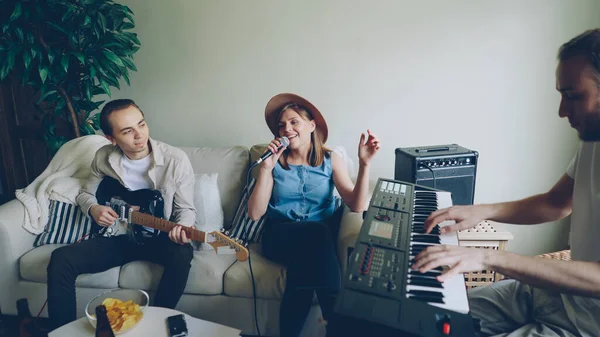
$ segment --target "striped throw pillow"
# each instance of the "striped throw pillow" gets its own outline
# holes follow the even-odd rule
[[[267,215],[263,215],[258,221],[253,221],[248,215],[248,200],[252,192],[256,182],[256,178],[251,178],[251,181],[242,193],[240,200],[230,227],[231,231],[230,235],[231,237],[245,240],[249,242],[260,242],[262,235],[262,229]]]
[[[50,206],[49,219],[44,231],[35,238],[34,247],[36,247],[47,244],[70,244],[76,242],[85,236],[84,240],[88,239],[92,225],[90,218],[85,215],[81,210],[78,205],[70,204],[54,200],[50,200]]]

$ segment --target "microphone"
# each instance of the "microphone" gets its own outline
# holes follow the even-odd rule
[[[254,167],[258,165],[266,159],[273,155],[273,152],[269,150],[265,153],[257,160],[250,167]],[[280,142],[280,146],[277,148],[278,152],[281,148],[289,146],[290,142],[288,138],[286,137],[281,137]]]

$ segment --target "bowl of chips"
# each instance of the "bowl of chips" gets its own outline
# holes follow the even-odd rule
[[[103,293],[96,296],[89,301],[85,308],[85,312],[89,322],[95,330],[97,320],[95,312],[97,306],[102,305],[106,306],[108,319],[115,335],[129,331],[139,323],[143,317],[144,313],[144,309],[149,305],[149,296],[147,292],[137,289],[126,289],[116,288]]]

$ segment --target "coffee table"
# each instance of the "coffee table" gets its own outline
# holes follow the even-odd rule
[[[173,315],[183,314],[185,315],[189,336],[235,337],[240,335],[241,330],[206,321],[192,317],[176,310],[149,306],[144,311],[144,316],[137,326],[130,330],[119,335],[126,337],[145,336],[167,337],[169,336],[166,323],[166,318]],[[83,317],[49,333],[49,337],[91,336],[95,336],[95,330],[88,321],[87,317]]]

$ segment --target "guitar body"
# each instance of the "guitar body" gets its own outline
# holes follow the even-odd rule
[[[109,206],[118,214],[119,218],[124,218],[126,210],[133,206],[138,206],[141,213],[149,214],[158,218],[164,218],[164,201],[161,194],[158,190],[148,189],[144,189],[133,191],[128,190],[117,180],[111,177],[105,176],[99,185],[96,194],[98,204]],[[155,237],[159,234],[159,230],[150,231],[142,226],[127,223],[125,230],[130,240],[134,243],[140,245]],[[111,236],[120,235],[119,220],[112,226],[108,227],[100,226],[93,221],[92,232],[104,236]],[[122,205],[115,204],[114,200],[122,200]],[[120,206],[129,206],[127,207],[118,207]]]
[[[92,229],[91,234],[95,236],[100,235],[107,237],[126,234],[130,241],[138,245],[143,245],[157,236],[161,231],[166,233],[176,227],[180,227],[191,240],[208,244],[212,246],[218,254],[235,254],[239,261],[245,261],[249,256],[247,244],[237,239],[232,239],[224,229],[207,233],[199,230],[193,226],[186,226],[164,219],[164,201],[160,192],[156,190],[148,189],[129,191],[116,179],[109,177],[104,177],[95,193],[99,204],[109,207],[117,213],[117,221],[111,226],[106,227],[98,225],[92,219]]]

